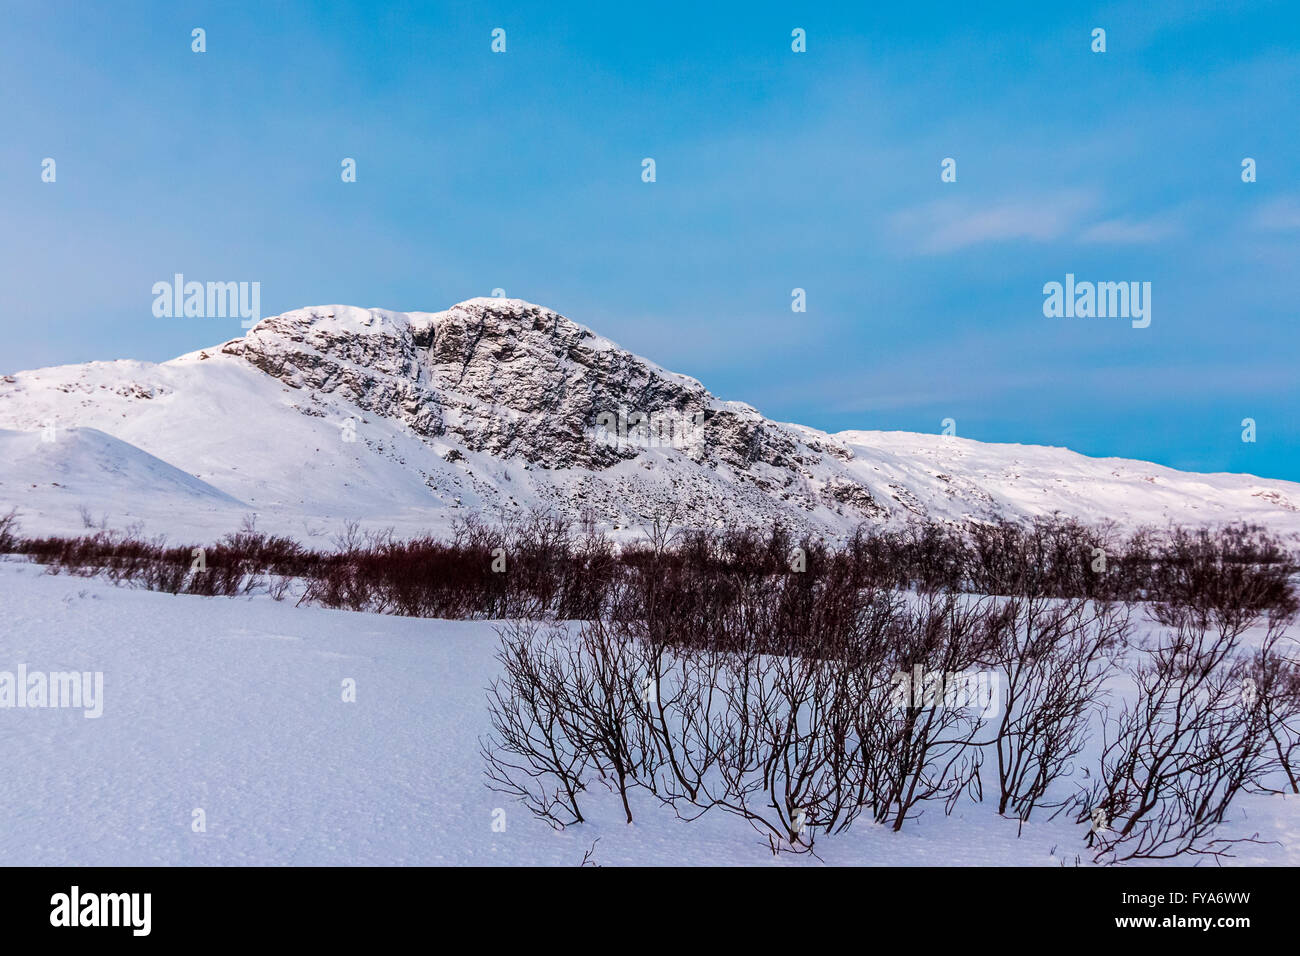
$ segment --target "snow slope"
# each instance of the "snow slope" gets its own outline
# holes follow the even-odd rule
[[[276,603],[269,598],[209,599],[116,588],[100,581],[49,576],[33,565],[0,560],[0,669],[102,671],[103,715],[93,720],[74,710],[0,709],[0,743],[10,772],[0,775],[0,863],[9,865],[358,864],[578,865],[594,843],[594,862],[604,865],[820,865],[811,857],[772,856],[746,822],[716,812],[687,824],[642,795],[634,802],[635,824],[625,825],[613,794],[594,794],[584,807],[591,821],[558,833],[483,785],[477,741],[489,731],[484,688],[496,672],[491,624],[385,617]],[[831,865],[1072,865],[1087,828],[1063,822],[1030,822],[1019,836],[1016,822],[1000,818],[987,804],[961,804],[950,818],[936,806],[897,833],[859,821],[846,834],[817,841],[818,853]],[[1256,796],[1234,804],[1229,832],[1274,842],[1241,848],[1233,864],[1300,865],[1300,799]],[[356,680],[356,702],[342,702],[342,681]],[[195,809],[206,814],[206,833],[192,831]],[[505,832],[492,828],[496,808],[505,810]]]
[[[699,525],[782,520],[817,533],[840,536],[859,524],[923,515],[948,519],[1063,513],[1119,524],[1253,520],[1284,534],[1300,533],[1300,485],[1239,475],[1196,475],[1137,461],[1088,458],[1060,448],[983,444],[959,438],[892,432],[826,432],[767,420],[747,404],[718,400],[693,378],[666,371],[555,312],[519,300],[473,299],[435,314],[337,306],[305,308],[263,320],[243,337],[160,364],[115,360],[0,376],[0,428],[30,432],[54,425],[58,453],[33,441],[9,442],[0,458],[0,508],[19,507],[27,531],[78,531],[80,504],[119,528],[135,523],[175,538],[209,537],[237,528],[246,511],[259,514],[259,528],[305,539],[334,533],[347,520],[409,533],[441,529],[466,511],[494,514],[541,505],[574,516],[589,508],[608,527],[625,533],[670,508]],[[662,415],[675,425],[699,421],[699,430],[658,443],[636,426],[610,439],[610,416]],[[96,429],[121,443],[111,453],[91,447],[76,429]],[[149,455],[192,477],[194,484],[163,478]],[[76,483],[60,481],[60,472],[81,476]]]
[[[1063,448],[1027,445],[988,443],[939,435],[878,431],[847,431],[834,434],[856,453],[860,468],[879,469],[921,499],[924,513],[957,519],[967,512],[970,500],[983,500],[996,512],[1011,514],[1050,514],[1057,511],[1094,523],[1113,521],[1122,525],[1178,522],[1197,525],[1251,520],[1289,534],[1300,528],[1300,485],[1237,474],[1204,474],[1180,471],[1153,463],[1117,458],[1091,458]]]
[[[149,502],[160,499],[194,508],[248,507],[243,503],[205,482],[130,444],[96,429],[83,427],[66,429],[62,435],[0,430],[0,458],[10,463],[0,481],[0,493],[12,486],[10,493],[17,495],[27,488],[38,489],[44,486],[69,496],[95,500],[101,499],[106,483],[125,497],[118,503],[126,509],[146,507]]]

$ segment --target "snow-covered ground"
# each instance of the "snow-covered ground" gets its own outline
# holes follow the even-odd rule
[[[176,596],[112,586],[99,580],[52,576],[25,562],[0,559],[0,670],[103,672],[103,716],[88,720],[80,710],[0,709],[0,864],[107,865],[196,864],[362,864],[579,865],[589,848],[597,865],[821,865],[812,857],[772,856],[746,822],[716,812],[686,824],[642,793],[634,802],[635,824],[625,825],[613,794],[589,795],[590,822],[558,833],[484,785],[477,740],[489,730],[484,689],[496,672],[496,636],[490,623],[411,619],[295,606],[263,596],[235,599]],[[1000,818],[987,804],[962,804],[947,818],[937,804],[897,833],[860,821],[846,834],[817,841],[818,854],[830,865],[1057,865],[1083,853],[1084,827],[1059,821],[1026,824]],[[1249,796],[1234,805],[1228,836],[1259,834],[1265,845],[1242,845],[1233,864],[1300,865],[1300,798]],[[356,702],[343,702],[344,680],[355,680]],[[493,829],[496,808],[505,810],[505,832]],[[206,816],[206,832],[194,832],[195,809]]]

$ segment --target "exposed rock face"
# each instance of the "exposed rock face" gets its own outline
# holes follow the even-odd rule
[[[299,310],[261,321],[245,338],[226,343],[220,351],[240,358],[294,388],[342,398],[361,409],[397,421],[419,436],[449,438],[471,451],[525,461],[540,468],[601,470],[658,451],[728,475],[806,509],[817,503],[834,508],[848,505],[867,517],[883,512],[865,487],[843,476],[815,493],[806,485],[815,468],[829,461],[851,461],[852,452],[826,435],[814,440],[770,421],[743,403],[717,401],[697,380],[664,370],[553,311],[517,300],[483,298],[470,300],[438,313],[400,313],[338,306]]]

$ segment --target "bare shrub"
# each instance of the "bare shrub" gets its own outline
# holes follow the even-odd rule
[[[1278,540],[1258,527],[1243,524],[1211,530],[1174,528],[1159,536],[1148,532],[1135,539],[1133,552],[1141,551],[1146,570],[1142,598],[1152,602],[1155,618],[1164,625],[1177,626],[1189,618],[1201,627],[1224,626],[1240,630],[1261,616],[1284,617],[1296,614],[1297,602],[1290,580],[1295,571],[1293,560]]]
[[[1300,793],[1300,672],[1300,659],[1294,654],[1296,642],[1284,634],[1281,626],[1273,624],[1261,646],[1251,658],[1242,694],[1248,699],[1257,696],[1260,703],[1264,732],[1267,737],[1266,762],[1251,787],[1268,792],[1281,792],[1269,782],[1275,773],[1282,776],[1292,793]]]
[[[364,540],[364,535],[357,520],[346,520],[339,531],[331,536],[331,543],[337,552],[341,554],[353,554],[361,548]]]
[[[83,528],[88,530],[96,528],[96,524],[93,514],[85,503],[78,505],[77,511],[82,523]]]
[[[17,508],[12,508],[6,513],[0,514],[0,554],[6,554],[17,550],[21,539],[19,532],[20,531],[19,514]]]
[[[497,629],[502,641],[497,657],[502,666],[503,676],[493,680],[488,690],[488,708],[494,733],[480,742],[480,752],[485,761],[489,789],[518,798],[533,814],[559,828],[584,820],[577,799],[585,787],[590,758],[574,728],[572,676],[568,669],[567,636],[558,626],[545,627],[533,622],[512,622]]]
[[[1021,522],[1002,520],[969,523],[964,531],[967,539],[965,589],[984,594],[1064,597],[1099,597],[1107,594],[1106,572],[1094,568],[1095,555],[1100,551],[1112,561],[1119,561],[1121,550],[1110,527],[1092,528],[1066,517],[1055,515]]]
[[[983,722],[983,716],[951,699],[947,692],[935,699],[927,698],[927,687],[916,687],[914,678],[907,686],[910,693],[892,708],[884,744],[886,758],[880,762],[872,788],[876,822],[891,822],[896,831],[921,802],[938,798],[953,800],[966,786],[978,786],[981,753],[973,744]],[[965,600],[952,594],[923,595],[911,613],[898,617],[887,633],[895,675],[912,675],[919,669],[927,680],[972,672],[986,659],[995,636],[989,625],[990,599]]]
[[[1266,714],[1261,700],[1243,693],[1250,663],[1234,655],[1240,630],[1234,626],[1200,627],[1191,613],[1158,642],[1132,673],[1138,690],[1135,703],[1123,705],[1117,716],[1104,718],[1106,741],[1102,755],[1099,793],[1091,811],[1100,810],[1107,825],[1089,835],[1096,838],[1094,860],[1105,862],[1170,858],[1182,855],[1224,855],[1236,841],[1215,835],[1233,799],[1266,768]]]
[[[1065,774],[1086,743],[1091,712],[1110,673],[1113,656],[1126,645],[1131,628],[1127,607],[1105,603],[1031,596],[1010,598],[993,614],[992,625],[996,638],[989,663],[1001,673],[1001,711],[992,743],[996,756],[999,788],[998,813],[1012,812],[1025,821],[1048,793],[1051,784]]]
[[[582,627],[578,636],[565,645],[567,679],[563,685],[568,698],[569,732],[578,749],[589,757],[591,764],[619,795],[627,823],[633,820],[628,793],[654,775],[658,754],[652,730],[646,720],[643,707],[644,687],[639,677],[639,656],[633,641],[598,620]]]

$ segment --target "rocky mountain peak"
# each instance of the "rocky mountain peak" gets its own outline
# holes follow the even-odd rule
[[[1144,462],[1089,458],[1058,448],[986,444],[952,436],[866,431],[829,433],[768,420],[747,404],[717,400],[697,380],[664,369],[550,309],[519,300],[480,297],[437,312],[405,312],[334,305],[299,309],[262,320],[243,337],[160,364],[123,360],[33,370],[0,377],[1,438],[16,459],[0,463],[0,498],[54,528],[88,499],[123,517],[149,516],[163,534],[197,526],[228,530],[243,511],[257,510],[288,533],[312,535],[331,520],[363,518],[419,531],[470,513],[501,514],[539,506],[573,518],[594,515],[614,529],[635,529],[666,514],[696,525],[785,523],[821,533],[845,535],[862,521],[921,516],[960,521],[997,516],[1065,513],[1096,522],[1202,524],[1247,519],[1279,528],[1300,528],[1300,492],[1294,484],[1239,475],[1191,475]],[[194,479],[182,488],[170,467]]]
[[[852,453],[830,440],[810,444],[796,431],[769,422],[748,405],[717,401],[697,380],[661,368],[550,309],[516,299],[475,298],[435,313],[405,313],[341,306],[308,307],[263,320],[243,338],[227,343],[221,350],[316,398],[335,396],[365,410],[399,421],[421,437],[449,437],[470,449],[503,458],[518,457],[541,467],[603,469],[650,452],[680,455],[698,464],[750,473],[757,465],[786,470],[812,464],[828,452],[845,461]]]

